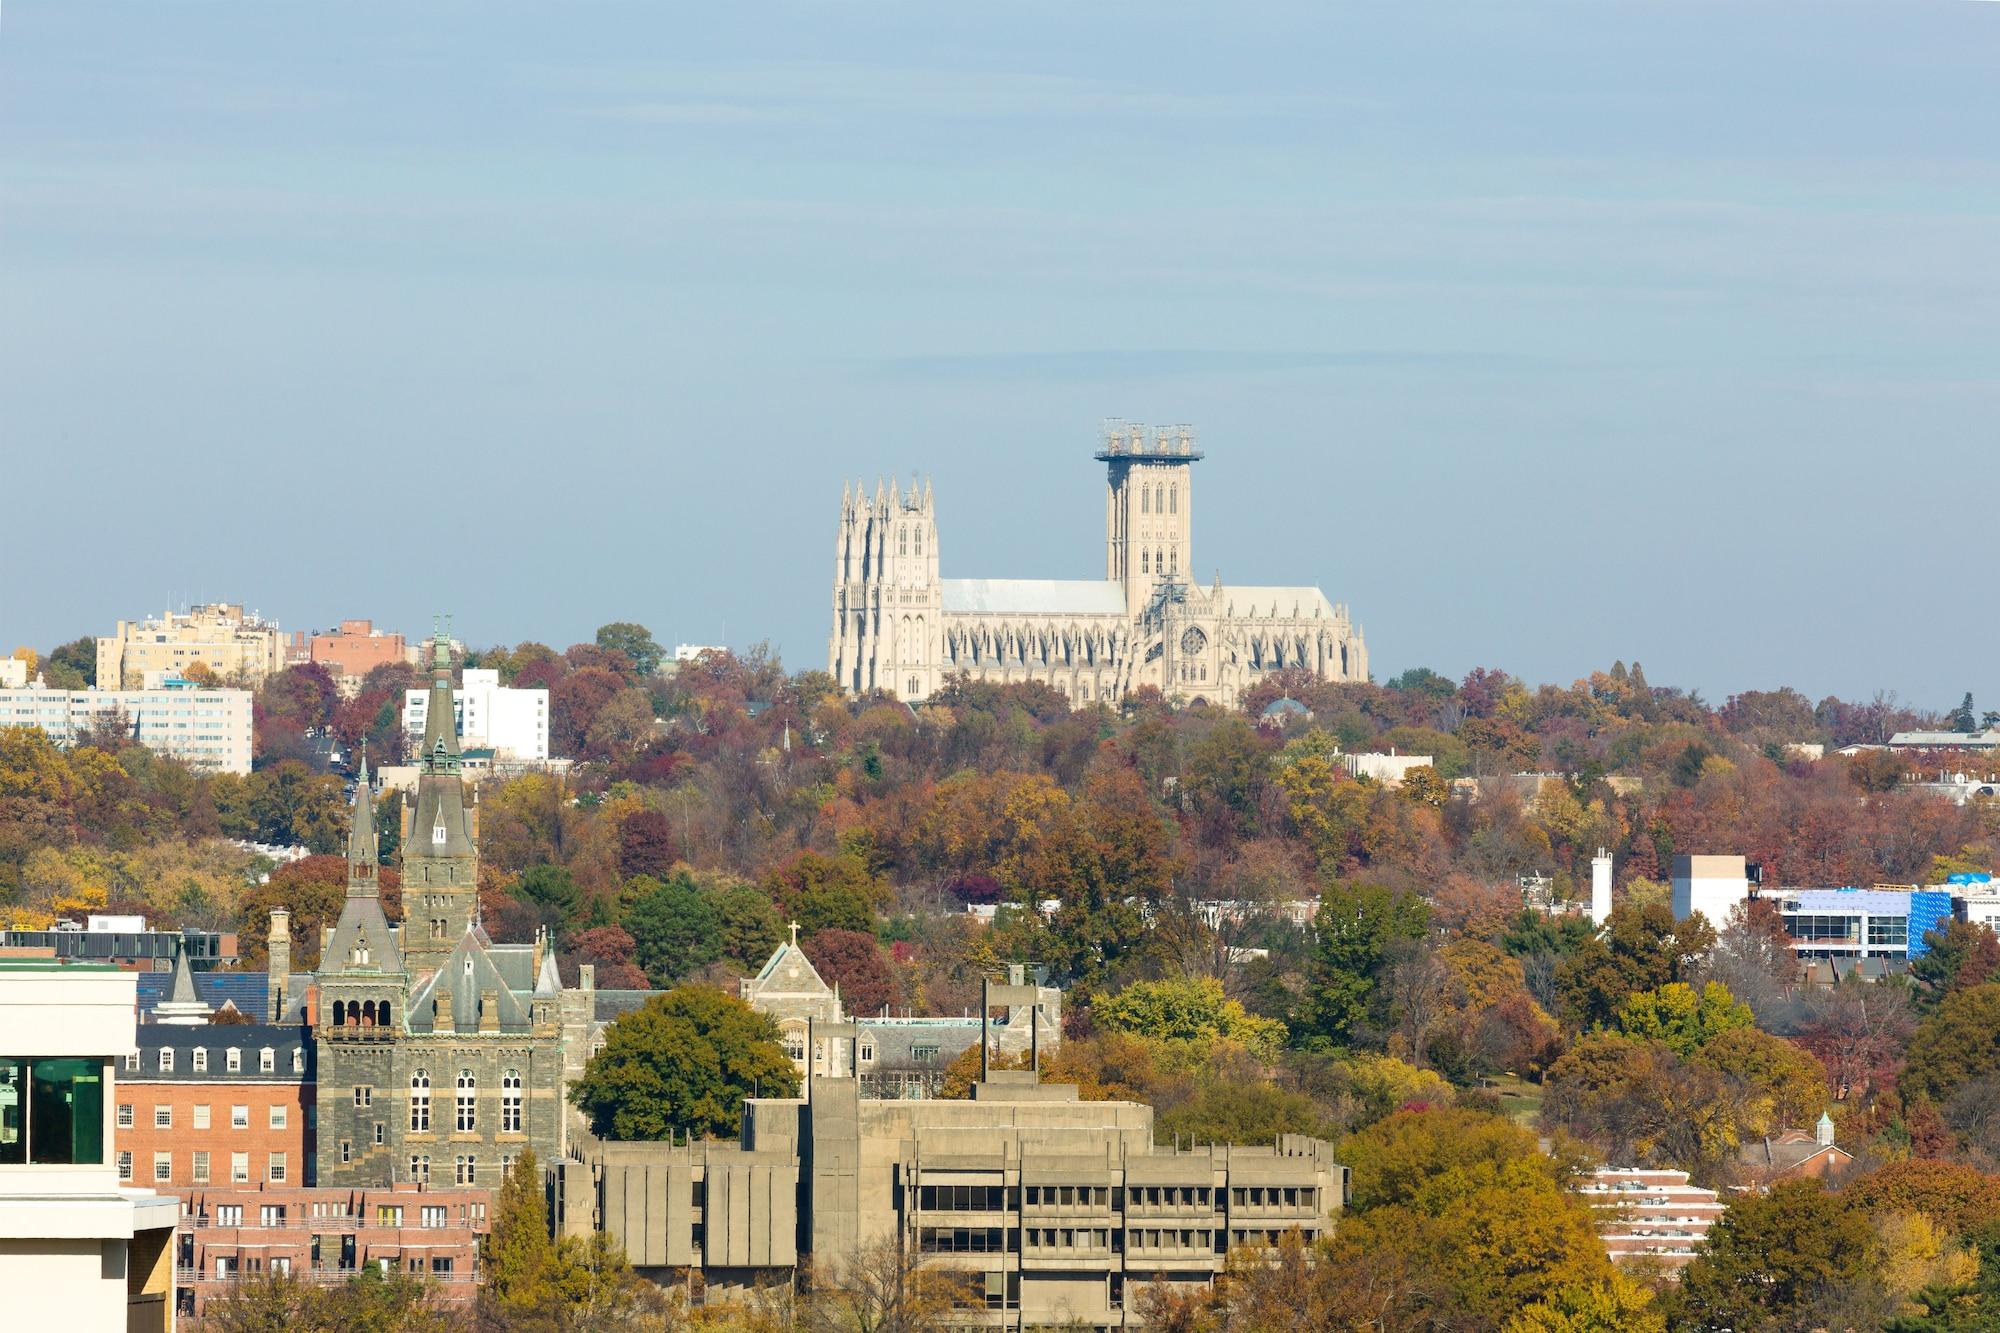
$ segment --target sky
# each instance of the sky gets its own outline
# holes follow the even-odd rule
[[[295,629],[361,616],[418,634],[442,611],[468,642],[581,641],[606,620],[640,620],[666,644],[770,641],[792,668],[824,666],[841,481],[921,472],[934,480],[946,577],[1094,577],[1102,570],[1102,421],[1192,422],[1200,443],[1192,569],[1202,582],[1319,584],[1363,623],[1375,675],[1489,666],[1563,683],[1622,659],[1714,701],[1752,687],[2000,707],[1991,568],[2000,447],[2000,4],[1976,0],[1163,4],[753,4],[0,0],[0,639],[43,647],[189,601],[239,600]]]

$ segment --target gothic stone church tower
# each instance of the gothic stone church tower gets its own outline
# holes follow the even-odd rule
[[[476,815],[463,783],[447,643],[441,634],[435,644],[427,724],[414,798],[404,803],[401,865],[404,921],[388,922],[377,886],[378,847],[365,762],[356,784],[348,852],[348,887],[340,918],[325,938],[312,1007],[318,1063],[317,1179],[321,1185],[358,1187],[410,1181],[497,1187],[514,1158],[530,1146],[543,1162],[556,1160],[563,1147],[565,1004],[553,952],[541,934],[530,944],[495,944],[478,923]],[[566,1034],[585,1043],[587,1032]]]
[[[928,482],[919,490],[844,488],[837,540],[829,671],[848,692],[886,691],[908,700],[925,698],[954,672],[995,681],[1042,680],[1079,703],[1116,700],[1147,684],[1169,696],[1230,706],[1263,675],[1299,667],[1327,680],[1367,680],[1367,652],[1361,628],[1315,585],[1224,585],[1218,572],[1208,586],[1194,582],[1192,465],[1202,458],[1187,426],[1170,429],[1111,423],[1096,459],[1106,465],[1106,567],[1102,580],[941,579],[935,502]]]

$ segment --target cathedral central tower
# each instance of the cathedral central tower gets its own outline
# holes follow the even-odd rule
[[[1145,426],[1111,422],[1097,460],[1107,465],[1107,578],[1124,586],[1127,616],[1136,616],[1149,603],[1154,587],[1167,578],[1191,578],[1192,464],[1203,456],[1195,449],[1190,426],[1161,427],[1149,433]]]

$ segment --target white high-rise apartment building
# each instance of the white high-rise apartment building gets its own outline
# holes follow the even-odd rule
[[[465,749],[489,748],[496,757],[543,763],[549,758],[549,691],[543,688],[519,689],[501,686],[497,669],[467,668],[461,672],[461,682],[453,692],[461,745]],[[402,724],[414,750],[426,732],[429,691],[413,688],[407,692]]]
[[[161,673],[149,673],[148,688],[124,690],[59,690],[36,684],[23,689],[0,689],[0,726],[41,727],[57,745],[67,747],[88,731],[121,718],[140,744],[209,771],[249,774],[252,767],[253,719],[251,691],[239,689],[203,688]]]

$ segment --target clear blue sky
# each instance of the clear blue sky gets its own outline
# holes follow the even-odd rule
[[[792,666],[822,665],[840,480],[919,468],[935,476],[947,575],[1089,577],[1101,568],[1100,419],[1194,422],[1209,455],[1197,478],[1196,573],[1241,582],[1317,582],[1365,623],[1378,677],[1422,663],[1455,675],[1478,663],[1563,682],[1620,657],[1711,697],[1774,684],[1948,706],[1968,687],[2000,706],[1992,578],[2000,446],[2000,2],[1379,3],[1374,5],[329,3],[6,0],[0,15],[0,451],[7,492],[0,639],[46,645],[185,599],[241,599],[297,628],[360,614],[415,631],[444,608],[471,641],[575,641],[609,618],[641,619],[665,642],[772,639]]]

